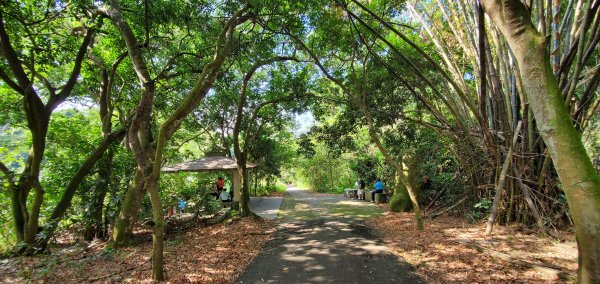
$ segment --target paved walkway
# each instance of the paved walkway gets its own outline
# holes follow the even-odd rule
[[[282,202],[283,198],[281,197],[251,197],[248,205],[249,205],[251,211],[263,218],[272,220],[277,218]]]
[[[367,217],[384,213],[380,208],[369,203],[347,199],[339,195],[319,195],[290,186],[287,189],[279,215],[279,227],[272,241],[268,243],[263,251],[236,281],[236,283],[422,283],[420,279],[412,273],[410,265],[398,257],[390,253],[388,248],[379,241],[361,221]]]

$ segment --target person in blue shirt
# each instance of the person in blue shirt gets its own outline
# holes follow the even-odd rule
[[[179,208],[181,213],[183,213],[183,212],[185,208],[186,204],[185,200],[181,199],[179,201]]]
[[[374,185],[374,189],[375,190],[371,191],[371,202],[374,202],[375,198],[375,194],[378,193],[383,193],[384,187],[384,185],[378,177]]]

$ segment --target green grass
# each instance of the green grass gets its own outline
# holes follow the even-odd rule
[[[274,188],[274,191],[277,192],[285,192],[286,188],[286,185],[282,183],[277,183]]]
[[[330,209],[329,209],[332,215],[339,216],[351,217],[353,218],[362,219],[374,216],[381,216],[385,211],[381,208],[368,203],[369,202],[346,202],[342,201],[331,204]]]
[[[293,198],[284,198],[279,215],[282,221],[300,221],[320,219],[326,216],[350,218],[355,219],[364,219],[370,217],[383,215],[384,210],[367,202],[358,202],[348,199],[340,199],[333,197],[323,197],[326,199],[319,202],[310,199],[306,200],[300,200]]]
[[[281,217],[283,221],[298,220],[307,220],[316,219],[321,215],[317,211],[312,209],[308,204],[303,203],[291,198],[284,198],[283,203],[279,212],[279,216]]]

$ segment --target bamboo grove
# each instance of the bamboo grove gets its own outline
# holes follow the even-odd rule
[[[554,226],[556,222],[569,222],[568,212],[557,201],[561,194],[546,147],[536,128],[536,122],[527,99],[527,95],[523,89],[522,77],[515,58],[500,32],[486,20],[482,9],[466,1],[425,3],[421,1],[407,4],[412,18],[423,27],[423,31],[435,46],[435,50],[441,57],[444,68],[467,96],[453,99],[455,109],[464,110],[464,106],[474,105],[475,109],[460,111],[458,119],[468,121],[469,129],[460,129],[460,133],[478,132],[481,148],[470,148],[468,142],[456,137],[457,155],[464,165],[470,165],[465,170],[471,177],[477,197],[492,194],[488,187],[494,185],[501,175],[509,175],[501,218],[505,222],[536,222],[544,232],[544,224]],[[597,88],[599,71],[593,53],[597,45],[598,29],[597,7],[591,7],[581,1],[570,1],[561,5],[560,1],[531,1],[529,8],[533,20],[541,35],[550,39],[550,54],[553,72],[560,84],[562,97],[568,106],[574,124],[580,133],[586,129],[594,112],[598,110],[598,99],[593,94]],[[502,172],[501,168],[509,148],[513,148],[514,158],[508,172]],[[473,68],[472,73],[477,79],[477,83],[469,88],[466,79],[467,68]],[[518,144],[512,145],[511,141],[519,121],[523,123]],[[445,22],[436,21],[434,17],[443,17]],[[439,124],[452,130],[452,125]],[[452,58],[461,58],[461,62],[457,62]],[[437,6],[436,10],[429,6]]]

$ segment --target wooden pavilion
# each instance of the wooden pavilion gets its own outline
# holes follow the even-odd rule
[[[236,159],[223,156],[208,156],[203,158],[179,163],[162,169],[163,174],[164,173],[193,172],[205,172],[224,171],[228,171],[232,173],[232,178],[234,190],[233,198],[234,208],[238,208],[241,195],[241,182]],[[256,167],[256,165],[252,163],[246,163],[246,166],[249,170]]]

